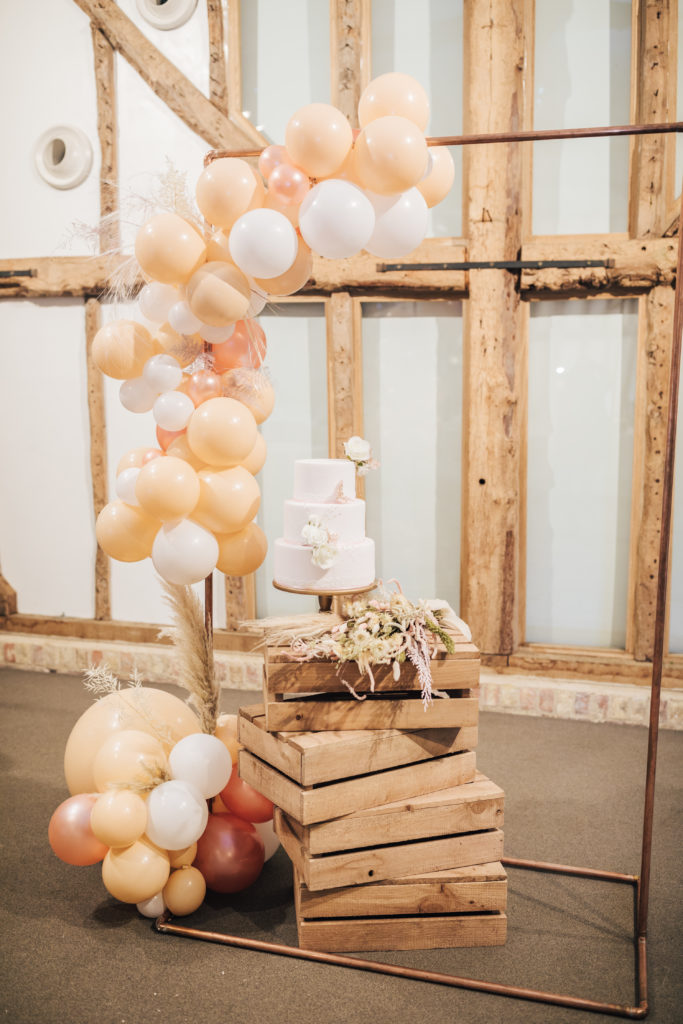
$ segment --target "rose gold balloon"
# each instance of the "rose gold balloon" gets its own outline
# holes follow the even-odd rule
[[[198,842],[198,850],[194,865],[202,873],[208,888],[216,892],[225,893],[238,892],[248,887],[257,879],[263,867],[265,852],[263,841],[251,824],[231,814],[210,814],[205,832]]]
[[[170,324],[166,323],[157,329],[156,340],[164,353],[173,356],[180,364],[182,368],[191,364],[203,350],[203,342],[199,335],[183,335],[173,329]]]
[[[313,264],[312,253],[310,248],[302,238],[298,236],[298,246],[297,255],[293,264],[286,272],[278,277],[266,280],[256,279],[256,283],[262,287],[271,295],[282,296],[293,294],[301,289],[306,283],[311,275]]]
[[[195,842],[182,850],[168,850],[171,869],[176,869],[186,865],[188,866],[192,864],[196,856],[197,850],[197,843]]]
[[[130,845],[139,839],[145,831],[147,820],[146,804],[143,798],[136,793],[125,789],[115,789],[104,793],[98,798],[93,808],[90,821],[92,830],[96,837],[108,847],[115,848]]]
[[[223,389],[224,395],[234,398],[249,408],[253,415],[257,424],[264,422],[272,412],[275,402],[275,394],[268,377],[263,373],[257,370],[246,368],[238,368],[222,373]]]
[[[232,336],[225,342],[212,346],[212,352],[214,359],[214,367],[218,374],[237,367],[249,367],[258,368],[265,359],[267,346],[265,333],[258,322],[254,319],[237,321]]]
[[[192,515],[193,520],[213,532],[222,533],[231,533],[245,528],[256,516],[260,503],[260,488],[253,475],[240,465],[233,468],[221,470],[206,469],[198,472],[200,496]]]
[[[454,182],[455,171],[453,159],[447,147],[431,147],[429,151],[431,158],[431,168],[427,176],[417,183],[417,188],[422,194],[427,204],[431,208],[443,200],[450,190]]]
[[[230,779],[220,794],[222,800],[232,813],[249,822],[264,822],[272,819],[274,807],[273,803],[239,777],[238,765],[234,763]]]
[[[244,316],[249,306],[251,295],[251,288],[245,275],[234,264],[214,261],[201,268],[189,281],[186,290],[188,304],[193,313],[202,321],[211,326],[225,326],[234,322]]]
[[[198,180],[196,189],[197,205],[208,222],[220,228],[229,228],[240,215],[262,204],[264,192],[263,184],[248,164],[243,159],[227,157],[214,160],[205,168]]]
[[[272,172],[283,163],[292,163],[284,146],[278,145],[270,145],[263,150],[258,159],[258,168],[263,178],[267,180]]]
[[[239,750],[243,745],[237,740],[238,726],[238,722],[237,715],[223,713],[218,718],[214,734],[226,747],[230,753],[233,765],[237,763]],[[227,811],[227,808],[221,799],[222,808]],[[218,813],[219,808],[216,807],[214,802],[214,812]]]
[[[146,465],[153,460],[163,455],[163,451],[159,449],[151,448],[150,447],[142,457],[141,467]]]
[[[125,903],[138,903],[151,898],[163,889],[169,877],[170,869],[168,854],[153,844],[146,836],[126,848],[108,850],[102,868],[102,880],[108,892],[117,899]]]
[[[159,347],[145,326],[130,320],[123,320],[105,325],[99,329],[93,340],[91,356],[94,363],[104,374],[115,379],[126,380],[140,376],[147,360],[159,352]]]
[[[167,759],[159,739],[139,730],[120,730],[107,738],[98,751],[93,762],[93,776],[98,792],[104,792],[115,784],[138,785],[147,785],[167,769]]]
[[[180,435],[171,441],[167,449],[167,454],[183,460],[191,465],[195,471],[206,468],[205,463],[198,459],[191,450],[187,441],[186,431],[183,431]]]
[[[244,461],[240,464],[254,476],[259,473],[265,463],[267,455],[267,445],[263,436],[259,431],[256,441],[252,450]]]
[[[142,468],[137,478],[135,492],[141,507],[152,516],[163,521],[179,519],[189,516],[195,507],[200,496],[200,486],[197,472],[184,460],[168,456],[154,460]]]
[[[172,431],[166,430],[157,425],[156,428],[156,436],[159,444],[163,452],[167,452],[171,445],[186,434],[186,428],[179,431]]]
[[[139,468],[143,465],[143,461],[151,452],[155,452],[161,454],[158,450],[147,447],[141,447],[128,451],[119,461],[116,471],[117,476],[126,469],[131,468]]]
[[[96,524],[96,536],[98,544],[109,557],[125,562],[139,561],[151,555],[152,544],[161,524],[158,519],[151,516],[142,508],[128,505],[119,499],[106,505],[99,514]]]
[[[406,191],[417,184],[424,174],[428,161],[427,145],[423,134],[413,122],[404,117],[390,115],[371,121],[361,132],[355,144],[356,156],[356,169],[362,186],[380,195],[391,195]]]
[[[211,398],[222,396],[222,383],[219,375],[211,370],[204,369],[196,372],[190,376],[186,391],[196,407]]]
[[[97,799],[96,795],[84,793],[72,796],[60,804],[51,817],[48,829],[48,838],[54,853],[66,863],[77,866],[86,866],[102,861],[109,848],[95,836],[90,825],[91,813]]]
[[[285,134],[286,148],[292,163],[314,178],[330,175],[343,163],[352,144],[352,134],[350,124],[344,115],[336,108],[328,104],[320,103],[313,103],[299,109],[288,122]]]
[[[252,523],[244,529],[236,533],[218,535],[219,553],[217,568],[226,575],[235,576],[242,576],[250,574],[258,569],[265,559],[267,551],[267,541],[262,529],[256,523]]]
[[[283,163],[274,169],[268,179],[268,185],[269,193],[273,195],[281,202],[285,204],[300,204],[303,200],[311,187],[309,178],[302,170],[289,164]]]
[[[210,466],[228,467],[238,465],[249,454],[256,440],[257,428],[253,413],[243,403],[231,398],[222,397],[209,400],[197,408],[190,418],[187,430],[187,437],[189,445],[194,454]]]
[[[206,895],[206,884],[200,871],[193,867],[184,867],[178,870],[173,871],[163,890],[163,897],[169,911],[176,916],[184,916],[192,913],[200,907]]]
[[[155,280],[163,283],[176,285],[185,283],[206,258],[206,249],[204,241],[199,233],[188,221],[174,213],[169,212],[156,215],[144,224],[138,233],[135,244],[135,255],[143,271]]]
[[[423,133],[426,129],[429,117],[429,103],[427,95],[421,84],[409,75],[398,72],[390,72],[379,76],[371,81],[361,95],[358,110],[359,122],[362,128],[372,121],[387,115],[399,115],[412,121]]]

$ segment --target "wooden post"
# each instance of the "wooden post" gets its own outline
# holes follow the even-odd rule
[[[118,153],[114,51],[106,37],[99,29],[92,27],[92,34],[97,102],[98,131],[101,154],[100,181],[100,252],[118,251],[120,247],[120,237],[118,187]]]
[[[88,299],[85,307],[86,331],[88,407],[90,427],[90,459],[94,516],[96,518],[107,502],[107,473],[106,432],[103,376],[93,363],[91,357],[92,343],[101,323],[101,314],[100,303],[95,299]],[[111,619],[110,582],[110,561],[101,548],[97,546],[95,564],[95,619]]]
[[[209,98],[214,105],[225,114],[228,110],[227,53],[227,0],[207,0],[207,10],[209,46]]]
[[[353,127],[358,127],[358,104],[362,90],[369,80],[370,58],[370,0],[330,0],[331,91],[331,102],[343,112]]]
[[[509,654],[520,642],[523,514],[521,480],[523,469],[527,360],[526,310],[522,306],[514,274],[499,270],[472,270],[464,320],[463,464],[463,506],[461,564],[461,614],[471,625],[476,643],[485,654]],[[464,132],[506,131],[524,129],[529,41],[527,21],[531,6],[523,0],[468,0],[465,5],[465,79]],[[523,243],[522,195],[525,176],[523,147],[518,143],[471,147],[464,153],[464,217],[471,261],[516,259]]]
[[[244,577],[238,577],[226,576],[225,582],[226,630],[235,630],[241,621],[254,618],[256,614],[255,597],[255,578],[252,574]]]
[[[349,292],[334,292],[326,304],[327,340],[328,424],[329,454],[333,458],[344,458],[343,442],[353,435],[363,435],[362,395],[361,312],[359,302],[353,300]]]

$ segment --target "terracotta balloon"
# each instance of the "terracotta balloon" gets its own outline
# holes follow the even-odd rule
[[[262,529],[256,523],[252,523],[244,529],[236,533],[230,534],[218,535],[219,555],[216,567],[227,576],[242,576],[250,574],[258,569],[265,559],[267,551],[267,541]]]
[[[282,163],[291,162],[288,154],[284,146],[278,145],[270,145],[263,150],[259,156],[258,161],[258,169],[262,176],[267,180],[271,173]]]
[[[421,84],[409,75],[398,72],[390,72],[379,76],[371,81],[361,95],[358,108],[358,115],[361,128],[381,117],[389,115],[399,115],[412,121],[423,133],[426,129],[429,117],[429,103],[427,95]]]
[[[278,277],[269,279],[256,279],[257,283],[272,295],[279,296],[291,295],[300,290],[306,283],[311,275],[313,262],[311,249],[303,239],[299,236],[297,255],[293,264],[286,272]]]
[[[119,561],[128,562],[140,561],[150,555],[154,538],[160,527],[160,521],[149,515],[144,509],[117,500],[106,505],[99,514],[96,524],[96,536],[98,544],[108,556]]]
[[[131,845],[120,849],[110,849],[104,859],[102,869],[102,880],[107,891],[117,899],[125,903],[138,903],[151,898],[162,890],[169,878],[170,866],[168,854],[144,837]]]
[[[156,427],[156,437],[162,451],[160,454],[169,453],[170,446],[186,435],[186,428],[176,431],[166,430],[158,425]]]
[[[267,346],[265,334],[257,320],[237,320],[232,335],[228,340],[218,345],[212,346],[212,353],[214,360],[214,367],[217,373],[222,373],[227,370],[239,367],[248,367],[257,368],[261,365],[265,358]]]
[[[146,447],[141,447],[128,451],[119,461],[116,471],[117,476],[126,469],[133,468],[140,468],[145,462],[163,453],[157,449]]]
[[[253,475],[242,466],[222,470],[206,469],[199,472],[199,499],[192,515],[193,520],[215,533],[231,533],[245,528],[256,516],[260,503],[260,488]]]
[[[170,442],[167,449],[167,454],[176,458],[180,458],[189,464],[196,471],[206,468],[204,463],[194,455],[187,441],[186,431],[182,431],[179,435],[173,438]]]
[[[191,514],[196,505],[200,495],[200,486],[197,474],[190,464],[183,460],[167,455],[166,457],[155,459],[141,469],[136,482],[136,496],[142,508],[150,515],[164,521],[183,518]]]
[[[92,830],[96,837],[108,847],[118,848],[132,844],[142,836],[146,828],[147,816],[145,801],[141,796],[131,790],[121,789],[114,789],[102,794],[97,800],[93,808],[90,821]]]
[[[420,181],[426,169],[428,161],[428,150],[424,136],[414,123],[406,118],[395,115],[389,115],[372,121],[362,130],[355,143],[357,173],[363,187],[381,195],[390,195],[406,191]]]
[[[247,368],[239,368],[222,373],[223,389],[223,395],[235,399],[246,406],[252,413],[257,424],[264,422],[272,412],[275,404],[275,394],[271,383],[267,376],[260,371]]]
[[[300,204],[311,187],[308,175],[299,168],[287,163],[280,163],[272,172],[268,179],[268,191],[284,204]]]
[[[237,218],[247,211],[261,205],[264,194],[264,185],[247,163],[243,159],[226,157],[212,160],[199,177],[196,188],[197,205],[208,222],[219,228],[230,228]]]
[[[156,340],[163,352],[174,357],[183,368],[190,365],[203,350],[203,341],[199,335],[183,335],[173,329],[167,322],[157,329]]]
[[[267,447],[265,439],[259,431],[256,441],[252,450],[247,457],[241,464],[244,468],[254,476],[259,473],[265,463],[267,455]]]
[[[273,818],[274,804],[239,777],[238,765],[234,764],[230,779],[220,794],[223,803],[228,807],[230,811],[249,822],[264,822]]]
[[[185,867],[172,872],[163,890],[163,898],[168,909],[176,916],[184,916],[192,913],[200,907],[206,894],[206,883],[200,871],[193,867]]]
[[[115,785],[147,785],[160,776],[167,768],[167,758],[159,739],[139,730],[120,730],[107,738],[98,751],[93,762],[93,776],[97,790],[103,792]]]
[[[222,383],[219,374],[207,369],[196,371],[196,372],[190,376],[186,386],[186,393],[192,400],[196,407],[211,398],[222,396]]]
[[[127,380],[141,376],[146,361],[159,351],[159,347],[146,327],[132,320],[121,320],[102,326],[94,336],[91,353],[94,364],[107,376],[120,380]]]
[[[328,104],[320,103],[313,103],[299,109],[288,122],[285,134],[285,144],[292,163],[314,178],[330,175],[343,163],[353,142],[351,127],[345,116],[336,108]]]
[[[106,695],[90,706],[74,725],[65,747],[64,768],[67,786],[72,794],[91,793],[96,789],[93,772],[93,762],[103,743],[113,734],[122,730],[139,730],[159,738],[165,753],[169,753],[173,745],[183,737],[200,731],[198,718],[182,700],[162,690],[146,686],[125,688]]]
[[[452,187],[455,175],[455,169],[453,159],[447,147],[430,147],[429,152],[431,159],[431,167],[428,173],[416,186],[423,196],[429,208],[433,207],[443,200]]]
[[[298,228],[299,224],[299,205],[285,203],[272,194],[267,192],[264,203],[264,208],[273,210],[282,214],[289,220],[293,227]]]
[[[218,718],[214,734],[227,748],[230,753],[233,765],[237,764],[239,750],[243,745],[237,740],[238,728],[238,715],[223,713]],[[221,799],[221,801],[225,810],[228,809]],[[217,811],[215,804],[214,805],[214,811]]]
[[[98,796],[91,794],[83,793],[72,796],[60,804],[51,817],[48,829],[48,838],[54,853],[62,860],[70,865],[81,866],[91,865],[102,861],[109,848],[93,833],[90,822],[91,814]]]
[[[184,284],[206,259],[206,247],[203,239],[197,230],[186,220],[172,212],[159,213],[144,224],[138,233],[135,244],[135,255],[144,273],[159,282],[175,285]]]
[[[188,444],[195,455],[210,466],[230,467],[237,465],[249,454],[255,442],[257,431],[256,422],[252,413],[243,403],[232,398],[222,397],[208,400],[196,409],[189,422],[187,433]]]
[[[206,830],[198,842],[198,850],[194,865],[201,873],[209,889],[221,893],[234,893],[245,889],[257,879],[263,867],[265,853],[263,840],[251,824],[231,814],[210,814]]]
[[[195,842],[189,846],[180,850],[168,850],[171,869],[176,869],[186,865],[188,866],[192,864],[196,856],[197,850],[197,843]]]
[[[232,263],[212,261],[200,269],[189,281],[186,290],[188,304],[193,313],[206,324],[213,326],[221,326],[230,324],[244,316],[248,308],[251,295],[251,288],[245,275]]]

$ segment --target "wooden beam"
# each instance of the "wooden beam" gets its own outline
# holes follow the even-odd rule
[[[93,507],[95,520],[108,500],[105,406],[103,374],[93,365],[91,354],[93,340],[101,324],[101,314],[100,303],[95,299],[88,299],[85,308],[87,383],[90,434],[90,460]],[[110,559],[97,544],[95,562],[95,619],[109,619],[111,615],[110,585],[111,581]]]
[[[265,144],[259,133],[245,130],[243,126],[234,124],[230,118],[224,114],[159,51],[112,0],[73,0],[90,17],[92,24],[104,34],[112,47],[124,57],[142,78],[173,112],[177,114],[186,125],[214,148],[236,148],[257,142]]]
[[[228,111],[231,123],[235,125],[257,148],[262,148],[268,145],[268,141],[243,114],[242,91],[242,69],[241,58],[242,50],[241,27],[241,0],[227,0],[228,64]]]
[[[226,629],[230,631],[236,630],[241,622],[247,619],[252,619],[256,617],[255,585],[255,576],[252,574],[245,577],[225,576]]]
[[[119,215],[118,152],[114,50],[105,36],[99,29],[92,27],[92,35],[97,103],[97,121],[101,155],[100,180],[100,252],[118,251],[121,245]]]
[[[519,611],[523,517],[520,483],[526,385],[526,307],[521,302],[514,275],[496,270],[474,270],[469,273],[469,301],[465,304],[463,388],[463,502],[461,559],[461,614],[472,626],[475,641],[484,653],[501,654],[512,652],[519,644],[521,615]],[[471,0],[465,6],[464,38],[465,66],[464,132],[469,133],[514,131],[525,127],[525,70],[528,60],[528,5],[522,0]],[[524,160],[520,143],[473,147],[464,152],[464,220],[469,238],[469,258],[476,261],[516,259],[522,245],[524,225],[521,212]]]
[[[370,23],[371,13],[369,0],[330,0],[331,93],[331,103],[342,111],[354,128],[358,127],[358,103],[362,92],[369,79],[370,53]]]
[[[442,238],[430,238],[423,241],[420,246],[405,259],[397,260],[383,260],[364,252],[347,259],[335,260],[326,259],[314,254],[311,277],[302,290],[303,294],[327,294],[340,290],[366,293],[370,291],[418,295],[429,295],[453,298],[465,296],[467,286],[467,272],[463,270],[421,270],[420,264],[451,262],[462,262],[468,258],[465,243],[462,239]],[[417,269],[384,272],[381,268],[393,264],[405,264],[416,265]]]
[[[574,678],[599,683],[613,682],[649,686],[651,679],[651,667],[644,662],[635,660],[633,656],[621,650],[579,648],[548,645],[524,644],[508,657],[508,666],[502,669],[502,675],[524,673],[547,676],[553,678]],[[680,688],[683,683],[683,655],[670,655],[665,660],[663,683],[665,687]]]
[[[17,596],[15,591],[4,577],[0,573],[0,620],[17,612]]]
[[[12,614],[5,618],[0,617],[0,632],[59,637],[74,639],[109,641],[133,644],[170,644],[171,640],[158,637],[160,626],[151,624],[120,621],[87,619],[61,616],[55,617],[34,615]],[[214,646],[216,650],[247,653],[256,649],[262,637],[258,633],[237,633],[217,628],[214,632]]]
[[[209,97],[212,103],[223,113],[227,113],[228,109],[227,45],[227,29],[228,9],[227,0],[206,0],[207,8],[209,48]]]
[[[110,278],[122,261],[122,257],[102,255],[93,257],[49,257],[0,259],[0,298],[36,298],[98,296],[106,291]],[[140,279],[140,287],[145,282]]]
[[[360,303],[354,301],[348,292],[335,292],[326,305],[327,345],[328,429],[329,453],[331,458],[344,458],[343,442],[353,435],[362,435],[363,424],[362,407],[362,364]]]

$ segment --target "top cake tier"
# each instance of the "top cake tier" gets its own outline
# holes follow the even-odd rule
[[[331,502],[338,501],[342,498],[356,498],[355,479],[355,466],[351,461],[344,459],[307,459],[295,461],[294,488],[294,501]]]

